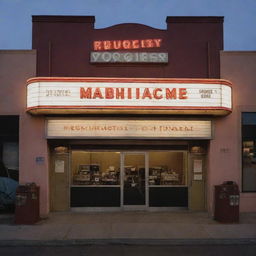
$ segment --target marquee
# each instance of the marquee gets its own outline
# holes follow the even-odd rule
[[[136,78],[70,78],[38,77],[29,79],[27,85],[27,111],[33,114],[50,114],[95,113],[118,113],[123,114],[127,113],[144,114],[203,114],[224,115],[232,112],[232,90],[230,81],[215,79],[158,79]]]

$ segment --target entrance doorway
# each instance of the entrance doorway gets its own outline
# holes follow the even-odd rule
[[[121,194],[122,200],[121,204],[124,209],[144,209],[147,205],[147,191],[148,191],[146,183],[146,176],[148,169],[146,165],[146,153],[140,153],[122,153],[122,157],[121,164],[122,162],[121,180],[122,178],[121,184],[122,196]]]

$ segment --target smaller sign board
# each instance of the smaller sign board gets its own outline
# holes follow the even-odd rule
[[[95,52],[91,52],[90,58],[90,62],[93,63],[168,63],[168,53],[164,52],[109,52],[105,51],[103,52],[99,52],[93,51]]]
[[[102,138],[123,139],[131,138],[136,139],[173,139],[177,138],[184,139],[211,139],[212,136],[211,121],[207,120],[144,120],[124,119],[120,120],[108,119],[64,119],[54,118],[52,119],[48,119],[47,126],[47,138],[93,138],[98,139]]]
[[[194,179],[195,181],[199,181],[203,180],[203,175],[201,174],[194,174],[193,180]]]
[[[65,169],[65,164],[64,160],[57,160],[59,159],[55,160],[55,173],[64,173]]]
[[[36,164],[41,165],[45,163],[45,158],[41,156],[37,156],[35,159]]]
[[[202,171],[202,164],[203,166],[202,161],[201,159],[196,159],[195,161],[194,159],[193,166],[193,172],[196,173],[201,173]]]

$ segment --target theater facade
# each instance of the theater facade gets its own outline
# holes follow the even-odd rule
[[[239,185],[241,192],[241,211],[256,211],[256,182],[249,186],[249,191],[243,191],[245,178],[253,179],[255,168],[253,163],[255,146],[254,138],[243,136],[240,129],[245,113],[253,114],[256,110],[255,103],[243,104],[246,100],[238,85],[240,77],[233,80],[234,69],[229,70],[229,61],[234,56],[223,52],[223,17],[166,17],[167,29],[158,29],[139,24],[122,24],[100,29],[94,29],[95,18],[91,16],[33,16],[32,51],[15,52],[20,64],[25,63],[25,67],[19,68],[15,71],[21,75],[11,79],[10,85],[19,102],[10,103],[16,98],[12,95],[3,115],[16,115],[19,121],[19,171],[20,183],[35,182],[40,186],[40,205],[41,215],[46,215],[51,211],[116,211],[137,210],[152,211],[185,210],[214,212],[214,186],[230,179]],[[244,90],[251,91],[251,79],[247,80]],[[253,119],[246,116],[246,124],[254,126]],[[246,159],[249,165],[244,176],[242,170]],[[5,61],[10,62],[10,52],[1,52],[9,57]],[[10,71],[7,67],[4,74],[7,80]],[[255,58],[253,51],[248,58]],[[249,94],[247,101],[252,102]],[[233,58],[232,63],[238,63]]]

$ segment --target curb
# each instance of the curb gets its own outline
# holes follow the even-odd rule
[[[55,246],[80,246],[103,245],[129,245],[134,246],[141,245],[156,246],[158,245],[165,246],[172,245],[170,246],[189,245],[256,245],[256,239],[252,238],[244,239],[85,239],[63,240],[0,240],[0,247],[5,247],[14,246],[18,247],[23,246],[27,247],[32,246],[50,246],[48,247]]]

